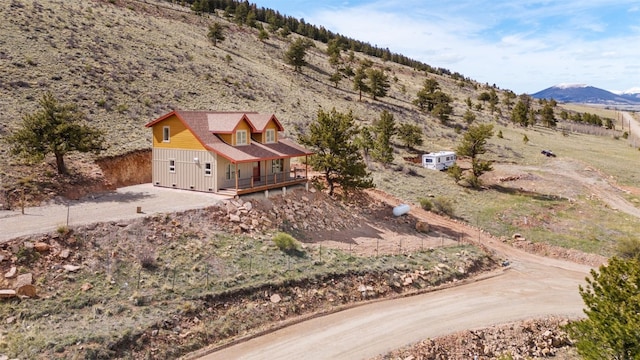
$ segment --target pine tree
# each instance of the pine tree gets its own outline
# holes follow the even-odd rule
[[[313,43],[308,39],[302,38],[298,38],[294,40],[285,54],[285,57],[288,64],[293,65],[296,72],[300,72],[302,67],[306,65],[307,63],[305,59],[307,49],[313,46]]]
[[[58,174],[68,174],[64,159],[66,154],[73,151],[84,152],[92,152],[98,155],[104,148],[104,133],[81,123],[84,117],[74,104],[60,104],[51,92],[46,92],[39,102],[41,109],[34,113],[23,116],[21,127],[7,138],[11,153],[32,161],[41,161],[46,155],[51,154],[55,155]]]
[[[389,81],[388,77],[383,70],[373,69],[368,69],[366,73],[369,84],[368,85],[369,92],[372,96],[372,100],[377,100],[377,98],[386,96],[389,88]]]
[[[384,164],[390,164],[393,160],[393,149],[391,145],[391,137],[396,134],[397,131],[394,118],[392,114],[385,110],[381,114],[378,120],[374,122],[373,127],[375,138],[374,145],[372,153],[372,157],[376,160]]]
[[[225,37],[224,33],[225,29],[224,25],[221,24],[217,22],[215,22],[215,23],[209,26],[209,31],[207,35],[207,36],[216,48],[218,41],[224,41]]]
[[[640,358],[640,262],[636,259],[624,260],[614,257],[608,261],[608,265],[601,265],[598,272],[591,270],[591,279],[587,278],[587,287],[579,287],[580,294],[586,306],[585,312],[586,318],[569,324],[567,329],[571,337],[576,340],[575,344],[579,354],[586,360],[607,359],[632,360]]]
[[[310,124],[309,133],[300,135],[299,142],[313,150],[315,154],[310,158],[309,163],[313,168],[323,173],[329,187],[329,195],[333,195],[336,185],[340,185],[346,192],[354,190],[373,187],[374,185],[355,141],[359,132],[351,111],[345,114],[337,112],[335,108],[328,112],[324,112],[321,108],[318,112],[317,121]]]
[[[464,136],[462,141],[456,149],[458,155],[471,157],[472,163],[472,174],[467,180],[472,187],[479,187],[481,184],[479,177],[484,173],[492,170],[491,163],[488,161],[484,161],[478,158],[478,155],[484,154],[486,151],[486,144],[488,139],[493,136],[493,125],[489,124],[481,124],[474,126],[470,126]]]
[[[422,129],[416,124],[402,123],[398,128],[398,136],[402,142],[407,148],[412,149],[416,146],[423,145]]]

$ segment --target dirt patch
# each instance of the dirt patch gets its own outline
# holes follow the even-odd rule
[[[152,168],[151,149],[133,151],[122,155],[99,158],[96,162],[102,171],[107,182],[114,188],[146,183],[152,182]]]

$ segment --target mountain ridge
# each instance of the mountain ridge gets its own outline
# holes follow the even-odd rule
[[[633,88],[619,93],[610,91],[584,84],[569,84],[561,83],[537,92],[531,95],[535,99],[553,99],[560,102],[569,103],[582,103],[591,104],[614,105],[640,105],[640,88]]]

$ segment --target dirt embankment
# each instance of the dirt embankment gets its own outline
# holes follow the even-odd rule
[[[96,163],[100,168],[107,183],[111,186],[115,188],[151,182],[152,165],[150,149],[133,151],[123,155],[106,157],[97,160]]]

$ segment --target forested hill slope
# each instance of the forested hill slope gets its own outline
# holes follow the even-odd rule
[[[150,133],[143,124],[173,109],[210,109],[224,111],[240,110],[273,113],[283,122],[289,135],[296,136],[299,129],[316,117],[318,109],[352,111],[357,119],[366,124],[378,119],[383,109],[391,112],[398,123],[407,122],[421,125],[428,146],[451,147],[459,135],[453,130],[457,126],[467,126],[461,117],[467,109],[466,98],[476,103],[479,94],[488,88],[468,80],[430,73],[358,53],[351,59],[343,52],[343,62],[350,62],[355,69],[359,61],[367,59],[388,76],[390,87],[386,96],[373,100],[367,93],[359,102],[359,94],[353,90],[353,78],[343,78],[336,86],[328,78],[335,72],[326,53],[326,44],[317,41],[307,52],[307,65],[299,73],[286,63],[284,54],[298,35],[283,36],[270,31],[268,39],[259,40],[258,29],[232,22],[218,14],[197,15],[188,8],[164,2],[120,0],[110,1],[13,0],[0,4],[0,15],[4,20],[0,33],[0,102],[3,114],[0,130],[0,165],[5,184],[25,176],[35,168],[21,166],[6,154],[6,144],[1,140],[15,129],[22,116],[35,110],[44,92],[50,91],[63,102],[76,103],[93,125],[107,132],[108,156],[150,147]],[[421,111],[412,103],[427,77],[435,79],[443,91],[451,96],[454,113],[446,127],[433,115]],[[208,26],[216,22],[225,25],[225,39],[214,46],[207,36]],[[495,118],[486,108],[474,112],[479,121]],[[504,117],[509,115],[505,108]]]

